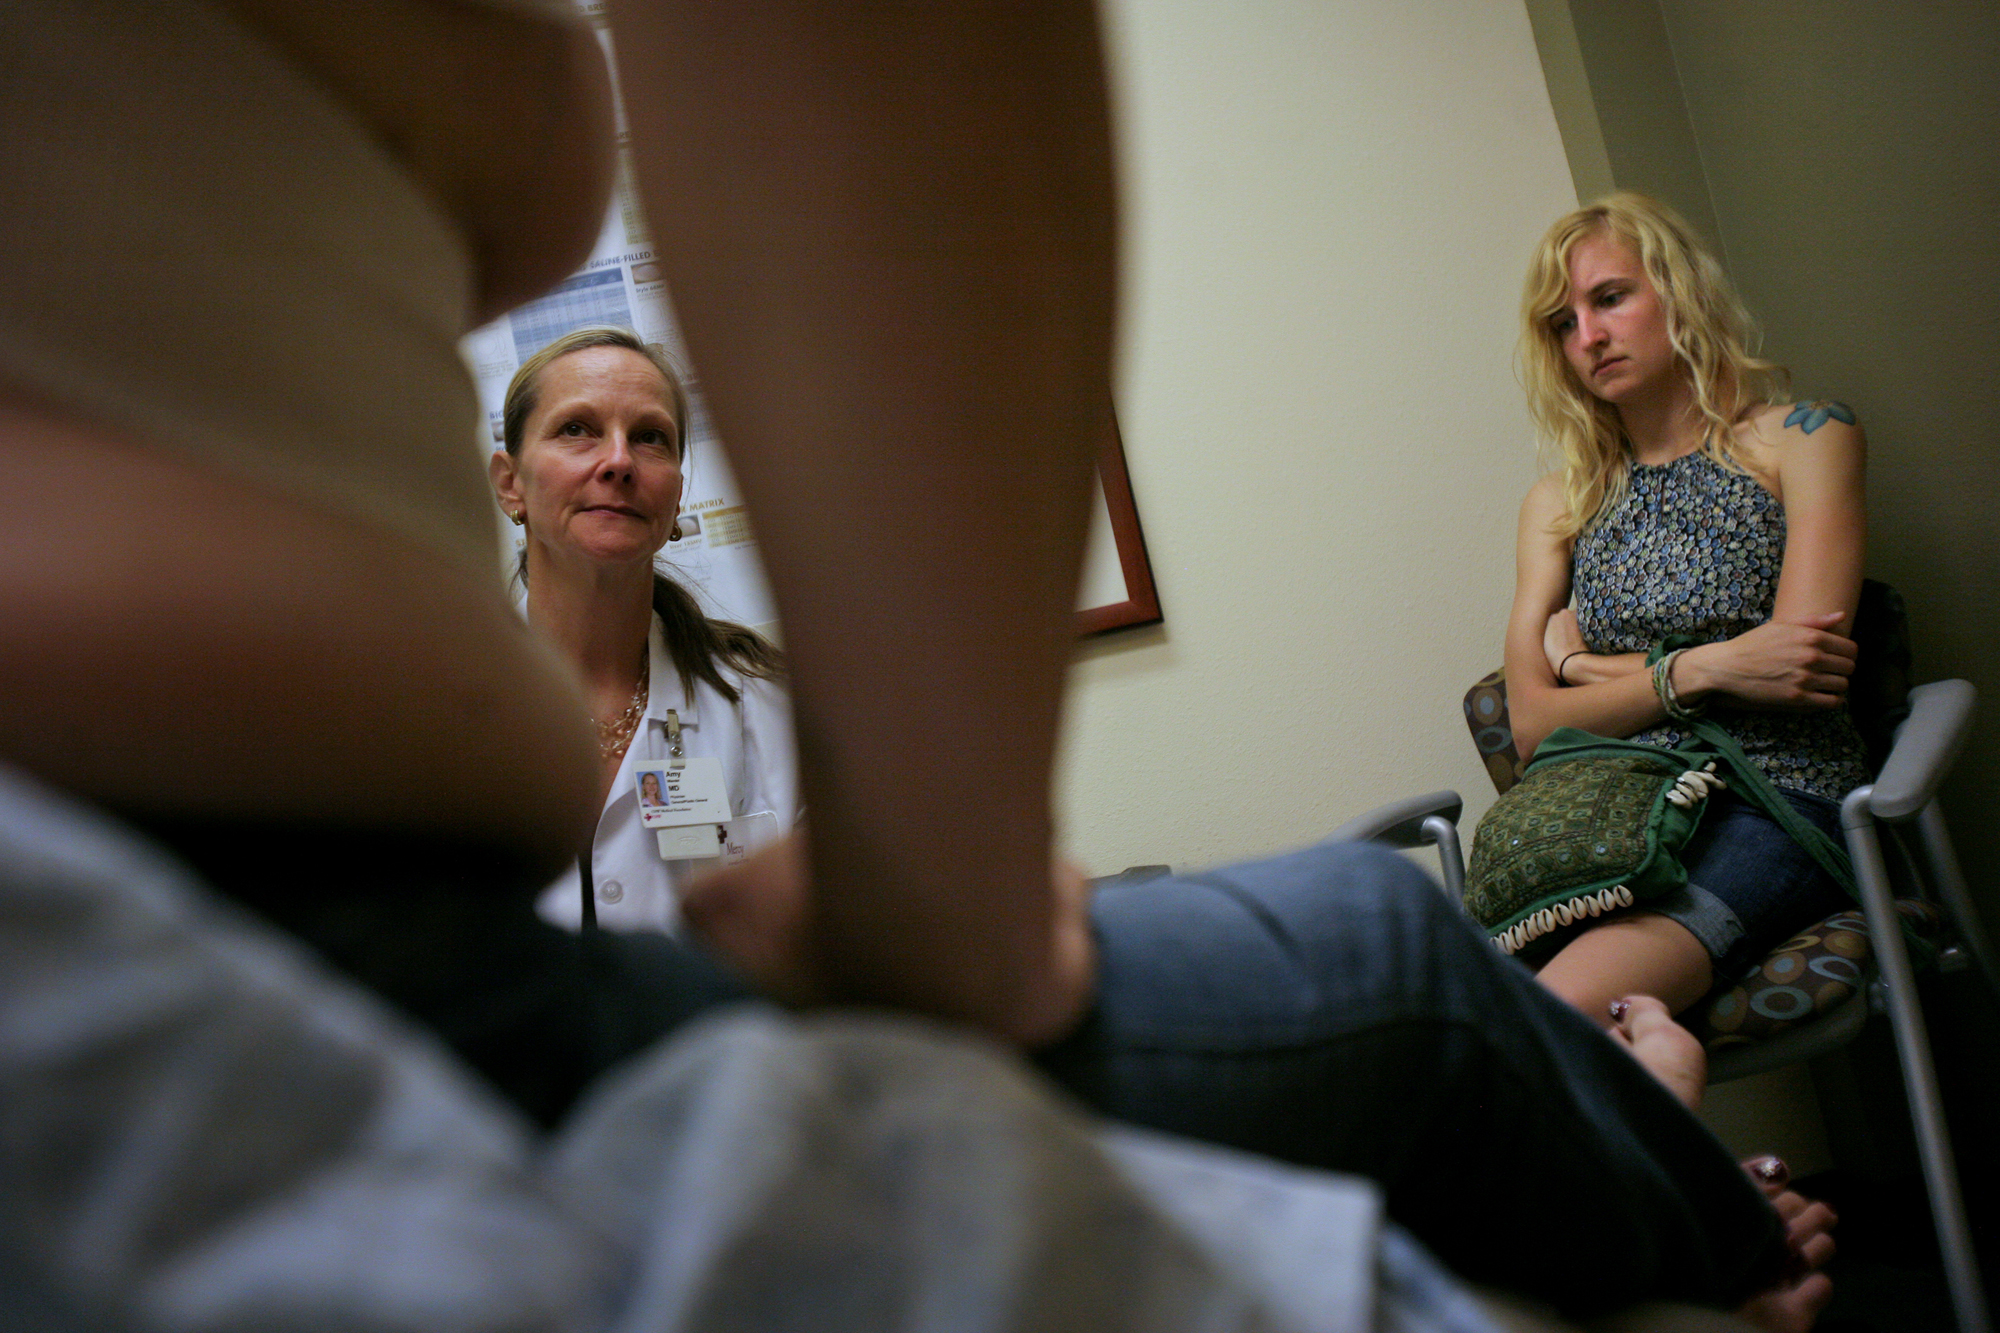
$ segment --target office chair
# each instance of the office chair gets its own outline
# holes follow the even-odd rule
[[[1721,987],[1681,1018],[1710,1049],[1709,1082],[1724,1082],[1813,1058],[1855,1039],[1871,1013],[1885,1013],[1891,1026],[1948,1285],[1961,1333],[1990,1333],[1991,1325],[1961,1193],[1910,953],[1899,922],[1914,919],[1935,944],[1940,971],[1976,968],[2000,995],[2000,969],[1975,910],[1937,802],[1937,792],[1969,733],[1977,694],[1966,680],[1946,680],[1910,688],[1874,782],[1857,787],[1841,803],[1841,822],[1859,886],[1859,902],[1785,943],[1735,985]],[[1436,847],[1446,894],[1462,902],[1465,867],[1456,826],[1464,804],[1456,792],[1442,791],[1382,806],[1338,829],[1328,840],[1368,840],[1399,848]],[[1466,716],[1489,772],[1502,792],[1520,775],[1506,714],[1504,674],[1496,672],[1477,683],[1466,697]],[[1906,896],[1896,897],[1887,850],[1899,851]]]

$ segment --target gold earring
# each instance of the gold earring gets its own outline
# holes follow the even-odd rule
[[[516,526],[525,526],[525,515],[524,511],[510,511],[509,517]]]

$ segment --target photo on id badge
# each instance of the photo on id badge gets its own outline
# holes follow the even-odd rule
[[[719,759],[690,757],[677,763],[665,760],[635,764],[630,772],[644,828],[658,829],[727,822],[732,814]]]

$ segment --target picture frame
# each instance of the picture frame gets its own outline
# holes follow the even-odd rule
[[[1161,623],[1164,617],[1132,491],[1116,415],[1107,404],[1106,421],[1095,472],[1090,542],[1076,620],[1078,638],[1099,636],[1125,629]]]

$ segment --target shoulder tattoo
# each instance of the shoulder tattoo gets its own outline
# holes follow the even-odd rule
[[[1832,400],[1800,401],[1788,414],[1783,423],[1785,427],[1798,426],[1808,436],[1831,419],[1850,425],[1856,424],[1856,416],[1852,409],[1842,403]]]

